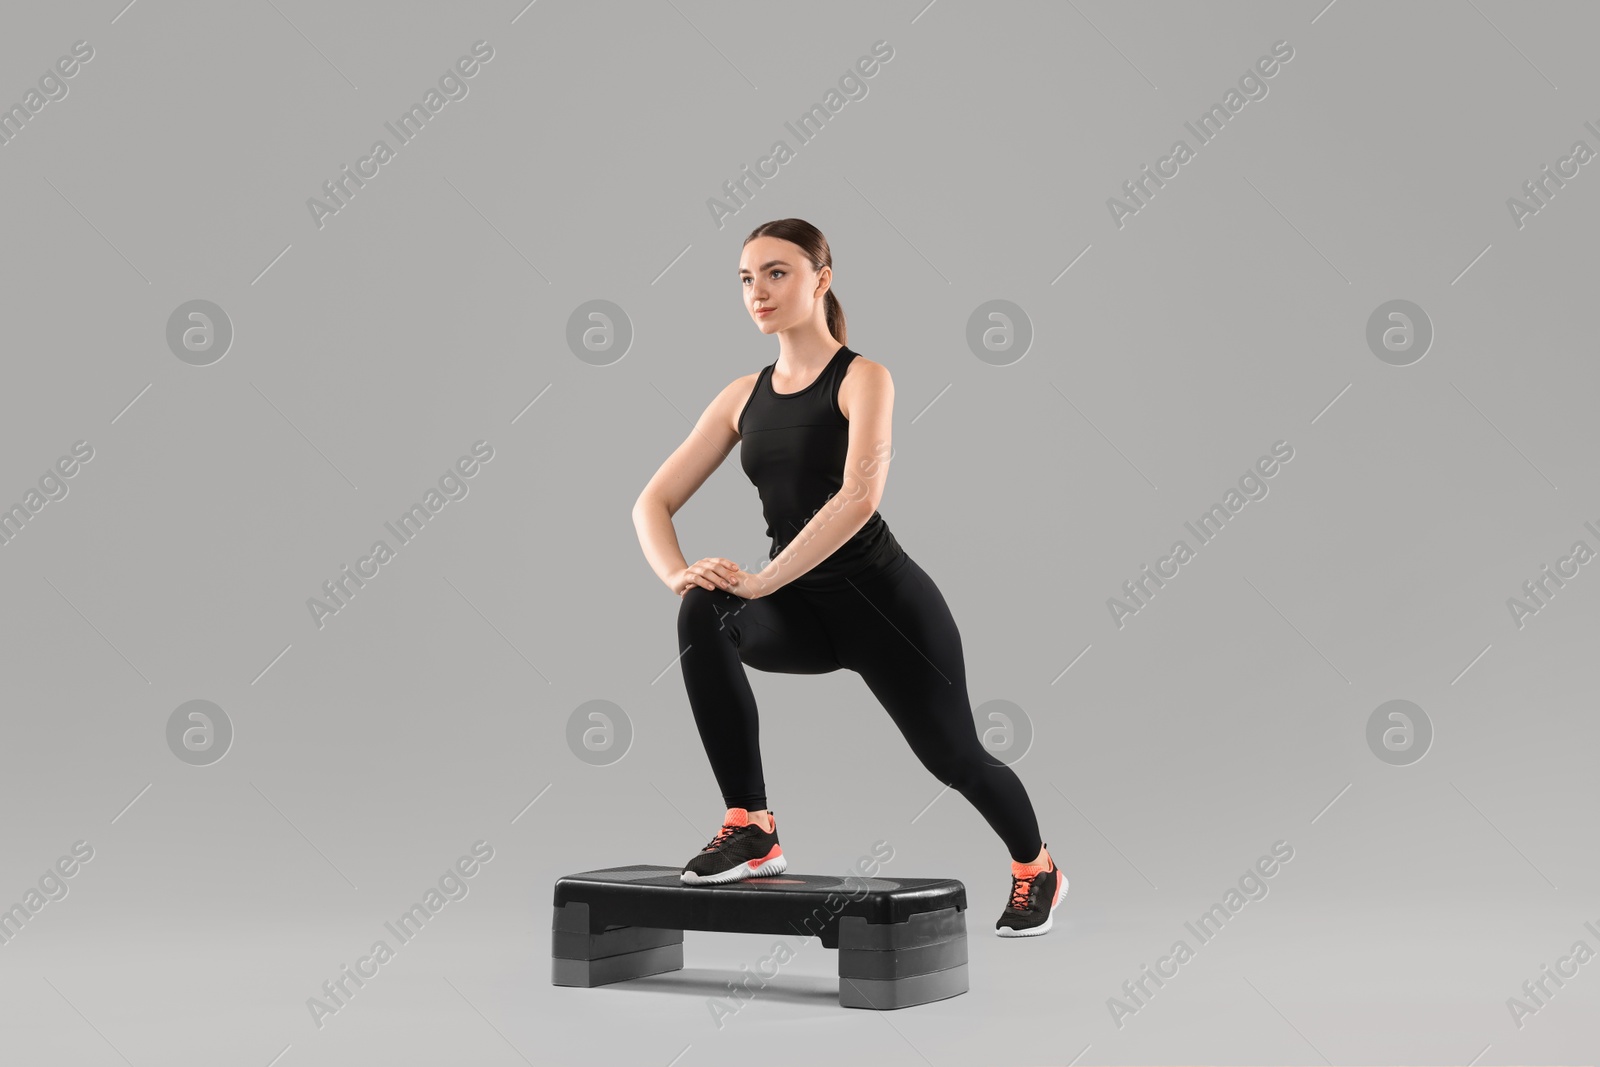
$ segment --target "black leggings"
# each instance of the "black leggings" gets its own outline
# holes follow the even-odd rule
[[[857,672],[900,729],[921,762],[938,780],[962,793],[1002,839],[1013,860],[1026,863],[1035,859],[1042,845],[1034,808],[1017,773],[982,747],[968,697],[961,637],[945,601],[934,582],[910,556],[903,555],[882,569],[855,577],[840,591],[812,591],[790,584],[765,597],[749,600],[730,592],[692,586],[682,595],[677,625],[685,687],[698,729],[726,806],[758,810],[768,808],[760,753],[757,706],[744,666],[775,673],[822,674],[843,668]],[[839,721],[834,728],[841,736],[849,725]]]

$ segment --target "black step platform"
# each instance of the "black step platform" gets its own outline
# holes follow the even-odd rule
[[[552,980],[555,985],[591,987],[683,968],[684,929],[790,935],[793,951],[813,936],[825,947],[839,950],[840,1006],[880,1009],[900,1008],[948,998],[968,991],[964,883],[954,879],[798,875],[789,873],[716,885],[685,885],[680,878],[681,866],[637,865],[589,871],[560,878],[555,885],[552,936]],[[761,984],[763,976],[756,973],[745,980]]]

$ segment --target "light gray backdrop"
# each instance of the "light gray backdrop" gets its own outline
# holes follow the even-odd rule
[[[163,1064],[1262,1063],[1592,1063],[1600,965],[1594,646],[1600,617],[1594,285],[1600,110],[1592,5],[1488,0],[1182,3],[508,3],[97,2],[9,7],[0,42],[5,207],[0,502],[10,510],[0,551],[3,855],[0,1053],[6,1063]],[[1024,779],[1072,889],[1048,936],[1012,943],[991,933],[1008,888],[1006,851],[971,807],[925,772],[856,675],[756,676],[770,792],[794,871],[837,874],[887,840],[885,875],[960,877],[970,894],[971,992],[936,1005],[885,1014],[839,1008],[832,952],[810,945],[720,1027],[711,1008],[776,939],[690,933],[682,972],[594,991],[550,986],[550,889],[560,875],[614,864],[682,862],[714,832],[723,810],[674,665],[676,600],[647,569],[628,515],[635,495],[721,386],[777,357],[743,312],[735,273],[742,237],[759,222],[796,214],[829,236],[852,347],[890,368],[897,386],[896,458],[881,513],[945,593],[964,637],[976,726]],[[760,503],[733,456],[677,518],[685,553],[760,561]],[[480,860],[411,943],[386,929],[479,841]],[[394,954],[331,1014],[307,1003],[381,939]],[[741,202],[723,189],[783,140],[790,154]],[[307,606],[348,565],[371,575],[333,614]],[[436,512],[407,544],[385,528],[433,490]],[[1123,589],[1149,566],[1170,575],[1140,606]],[[1216,503],[1229,518],[1209,543],[1186,528]],[[1230,919],[1209,941],[1186,927],[1219,902]],[[408,143],[388,129],[416,103],[429,118]],[[803,143],[790,127],[816,104],[829,118]]]

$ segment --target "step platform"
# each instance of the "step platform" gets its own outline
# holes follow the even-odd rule
[[[687,885],[680,880],[681,866],[639,865],[601,869],[562,877],[555,884],[552,935],[552,979],[554,985],[591,987],[682,969],[684,930],[696,930],[783,935],[794,953],[815,936],[825,948],[838,949],[839,1001],[843,1007],[894,1009],[945,999],[968,991],[964,883],[954,879],[800,875],[791,873],[714,885]],[[744,984],[753,996],[771,976],[752,967]]]

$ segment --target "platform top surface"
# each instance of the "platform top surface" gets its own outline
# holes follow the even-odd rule
[[[563,876],[558,883],[577,884],[629,885],[676,888],[691,892],[713,889],[718,891],[739,890],[758,892],[797,893],[807,895],[835,893],[864,893],[880,896],[965,888],[962,882],[952,878],[886,878],[851,875],[810,875],[788,872],[775,876],[751,878],[709,886],[688,885],[680,881],[681,866],[655,865],[632,865],[594,870]]]

